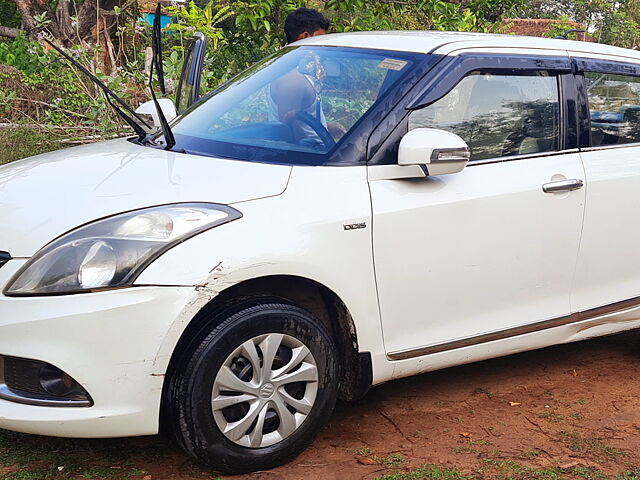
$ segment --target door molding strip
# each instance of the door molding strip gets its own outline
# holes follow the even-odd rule
[[[386,355],[392,361],[404,360],[476,345],[536,332],[548,329],[580,322],[596,318],[607,314],[616,313],[640,306],[640,297],[635,297],[630,299],[568,315],[527,325],[507,329],[439,344],[401,351],[393,352]]]

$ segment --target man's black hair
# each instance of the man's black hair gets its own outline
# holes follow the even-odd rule
[[[294,42],[298,39],[299,35],[305,32],[312,34],[319,29],[328,30],[329,26],[329,22],[318,10],[307,8],[299,8],[288,15],[285,21],[284,28],[288,44]]]

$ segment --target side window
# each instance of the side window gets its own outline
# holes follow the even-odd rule
[[[640,142],[640,78],[626,75],[609,74],[586,72],[585,76],[591,121],[591,134],[593,146],[622,144]]]
[[[455,133],[467,142],[471,152],[471,160],[477,160],[522,154],[554,151],[559,149],[560,119],[558,78],[545,72],[538,72],[520,75],[506,75],[483,72],[473,72],[464,78],[443,98],[425,108],[412,112],[409,117],[409,129],[424,127],[443,129]]]

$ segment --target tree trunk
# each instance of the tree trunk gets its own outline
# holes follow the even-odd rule
[[[21,30],[14,28],[2,26],[0,24],[0,36],[5,37],[12,38],[16,38]]]
[[[54,38],[59,38],[60,34],[55,16],[50,8],[48,0],[14,0],[21,16],[23,26],[26,36],[30,39],[35,40],[39,32],[44,28],[49,31]],[[42,25],[35,18],[44,15]]]
[[[84,42],[92,44],[96,43],[98,30],[97,25],[97,6],[95,0],[85,0],[79,9],[77,15],[77,23],[78,21],[77,33],[80,39]]]
[[[59,0],[56,10],[55,16],[59,27],[60,33],[65,40],[61,43],[65,43],[76,36],[76,32],[71,19],[70,6],[68,0]]]
[[[114,23],[113,7],[122,4],[124,0],[85,0],[76,10],[72,11],[73,5],[69,0],[59,0],[55,13],[51,8],[49,0],[13,0],[21,15],[23,28],[27,37],[35,40],[40,32],[44,31],[51,35],[56,42],[67,47],[78,44],[96,44],[99,32],[105,29],[110,30]],[[15,37],[14,32],[6,27],[0,27],[0,35]],[[76,18],[75,26],[71,20],[73,14]],[[98,14],[100,18],[101,27],[98,27]],[[35,19],[43,15],[41,22]]]

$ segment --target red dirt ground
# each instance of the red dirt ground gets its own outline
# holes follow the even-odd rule
[[[316,479],[371,478],[389,471],[381,465],[361,465],[353,452],[366,446],[379,458],[398,452],[407,458],[409,466],[436,464],[472,473],[488,459],[509,460],[536,467],[595,467],[610,476],[638,467],[640,462],[640,339],[636,332],[592,341],[560,346],[440,371],[388,383],[372,390],[359,406],[339,405],[332,421],[311,448],[291,464],[268,473],[254,474],[245,478]]]
[[[400,380],[372,389],[365,399],[356,405],[339,404],[330,422],[311,447],[290,464],[273,470],[235,477],[239,479],[371,479],[387,474],[400,474],[427,464],[456,469],[474,478],[511,478],[518,479],[557,478],[640,478],[640,334],[636,332],[525,353]],[[158,436],[139,439],[123,439],[86,443],[76,440],[44,439],[33,448],[64,449],[69,446],[91,445],[86,462],[104,465],[109,459],[100,453],[103,445],[129,451],[133,456],[130,461],[137,471],[132,478],[189,480],[213,475],[197,467],[174,447]],[[551,468],[558,476],[543,476]],[[135,457],[137,451],[145,458]]]

